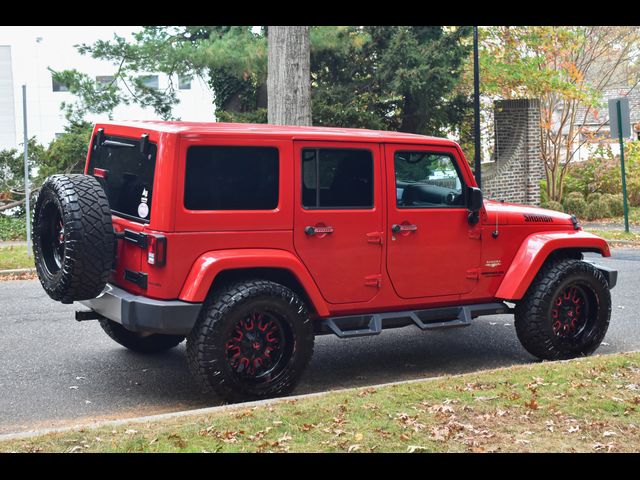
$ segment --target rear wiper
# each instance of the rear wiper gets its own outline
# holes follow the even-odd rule
[[[120,147],[125,147],[134,148],[135,146],[134,144],[130,144],[122,142],[120,142],[112,140],[104,140],[101,145],[102,146],[119,148]]]

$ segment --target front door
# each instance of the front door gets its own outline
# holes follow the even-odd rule
[[[379,144],[336,142],[319,142],[301,141],[294,143],[294,159],[296,175],[295,199],[294,242],[296,251],[310,272],[325,299],[331,303],[347,303],[368,301],[376,295],[380,286],[383,229],[382,202],[382,168]]]
[[[385,154],[388,184],[387,264],[393,287],[399,296],[405,298],[415,298],[462,294],[469,292],[475,287],[481,251],[480,227],[469,225],[466,204],[466,184],[463,173],[458,166],[459,154],[455,148],[389,144],[385,146]]]

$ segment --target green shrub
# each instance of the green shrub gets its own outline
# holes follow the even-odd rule
[[[552,201],[554,200],[549,200],[549,201],[541,203],[541,207],[544,208],[561,212],[564,212],[563,206],[560,202]]]
[[[566,199],[571,198],[575,198],[584,200],[585,199],[583,194],[581,192],[575,191],[567,194],[564,198]]]
[[[0,215],[0,241],[23,240],[26,238],[26,221],[25,217],[20,218],[16,218],[1,214]]]
[[[579,192],[574,192],[574,194],[571,194],[565,198],[564,203],[564,211],[571,214],[575,215],[579,218],[585,218],[587,215],[588,204],[583,197]]]
[[[594,203],[595,202],[601,199],[603,195],[601,193],[597,192],[593,192],[588,195],[586,199],[588,204]]]
[[[602,198],[598,198],[598,199],[589,204],[587,210],[587,214],[586,216],[587,220],[594,220],[598,219],[607,218],[611,216],[611,212],[608,204],[606,200]]]
[[[606,194],[602,196],[607,203],[611,212],[612,216],[622,216],[624,212],[623,199],[622,194]]]
[[[546,179],[542,179],[544,180],[540,180],[540,199],[541,203],[546,203],[549,199],[548,193],[547,190],[547,183]]]

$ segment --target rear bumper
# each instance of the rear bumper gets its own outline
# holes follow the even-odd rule
[[[187,335],[192,329],[199,315],[202,305],[201,303],[190,303],[177,300],[165,301],[157,300],[132,294],[108,283],[102,293],[96,298],[79,302],[102,316],[120,324],[129,330],[136,332],[142,332],[181,335]]]

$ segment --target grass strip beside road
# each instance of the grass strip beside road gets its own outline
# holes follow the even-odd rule
[[[623,230],[607,230],[589,229],[588,232],[599,236],[603,238],[609,242],[615,245],[616,243],[621,246],[640,246],[640,233],[628,232],[628,233]]]
[[[27,245],[12,245],[10,246],[6,246],[0,247],[0,270],[7,270],[29,268],[34,268],[34,261],[33,256],[27,256]]]
[[[160,421],[82,429],[26,439],[0,442],[0,452],[493,452],[640,452],[640,352],[591,357],[565,362],[546,362],[442,378],[431,381],[359,389],[250,407],[243,406],[211,414],[181,417]]]

